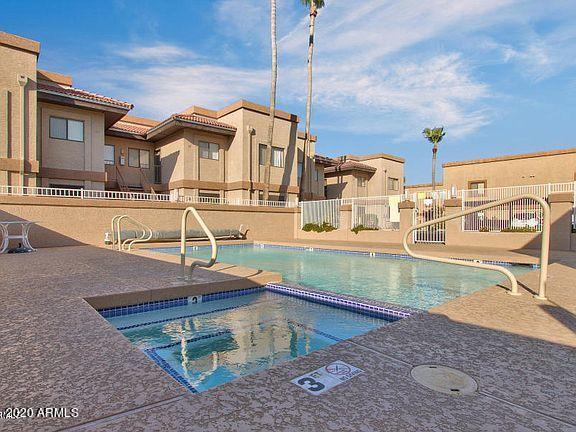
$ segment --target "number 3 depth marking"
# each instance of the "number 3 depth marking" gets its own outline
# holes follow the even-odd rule
[[[304,386],[310,391],[319,391],[325,388],[325,385],[309,377],[305,377],[297,381],[299,385]]]

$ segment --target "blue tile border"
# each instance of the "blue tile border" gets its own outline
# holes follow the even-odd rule
[[[173,299],[147,302],[132,305],[98,309],[97,311],[105,318],[128,315],[138,313],[146,312],[168,308],[188,305],[188,297],[181,297]]]
[[[173,317],[151,321],[125,326],[117,327],[117,330],[121,331],[133,329],[150,325],[161,324],[167,322],[178,321],[184,319],[216,313],[221,312],[252,306],[256,304],[266,303],[268,301],[258,301],[246,304],[233,306],[201,312]],[[265,287],[259,287],[263,291]]]
[[[257,243],[251,244],[223,245],[218,247],[222,249],[233,248],[264,248],[275,249],[294,250],[347,255],[357,255],[374,257],[379,258],[398,259],[416,261],[414,260],[421,260],[402,253],[372,252],[364,251],[333,249],[318,247],[289,245],[282,245]],[[516,266],[522,266],[536,269],[539,268],[539,264],[529,264],[515,263],[503,261],[485,260],[478,260],[463,258],[452,257],[450,258],[465,261],[478,261],[482,263],[498,265],[509,267]],[[147,248],[150,250],[162,253],[171,253],[166,251],[176,248]],[[210,246],[197,246],[197,249],[188,248],[190,250],[206,249]]]
[[[308,288],[286,284],[269,283],[265,287],[271,291],[303,299],[314,302],[352,311],[361,314],[379,318],[392,322],[408,317],[413,314],[424,312],[417,309],[386,304],[382,302],[371,301],[366,299],[361,299],[350,296],[333,293],[325,291],[313,290]]]
[[[98,309],[96,310],[105,318],[128,315],[181,306],[188,306],[188,297],[180,297],[173,299],[147,302],[124,306]],[[265,287],[258,287],[236,290],[225,291],[216,293],[206,294],[202,294],[202,303],[206,302],[236,297],[259,292],[264,291]],[[194,295],[189,296],[194,298]],[[195,295],[199,296],[200,294]]]
[[[392,322],[409,316],[415,313],[423,313],[419,309],[403,306],[326,291],[317,290],[307,287],[284,283],[270,283],[265,286],[207,294],[202,296],[202,303],[206,302],[226,299],[261,292],[266,290],[303,299],[310,301],[383,319]],[[99,309],[98,312],[105,318],[135,314],[168,308],[188,305],[188,297],[144,303],[113,308]],[[166,322],[173,321],[250,306],[251,304],[237,305],[214,310],[150,321],[142,323],[118,327],[120,331]]]
[[[166,362],[162,357],[157,354],[155,349],[145,349],[144,353],[173,378],[187,389],[192,393],[198,393],[198,391],[179,373]]]

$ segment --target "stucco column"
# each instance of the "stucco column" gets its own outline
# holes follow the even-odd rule
[[[572,225],[572,221],[574,194],[571,192],[560,192],[558,193],[552,193],[548,196],[548,200],[551,210],[551,215],[550,250],[571,250]]]
[[[340,207],[340,225],[339,229],[341,230],[345,230],[349,231],[352,227],[352,205],[343,205],[341,206]]]
[[[462,218],[457,218],[445,222],[445,245],[458,244],[458,239],[462,230]],[[462,209],[462,203],[461,199],[448,199],[444,201],[445,211],[445,216],[452,215],[461,211]]]
[[[399,203],[398,205],[400,216],[400,229],[401,237],[403,237],[405,232],[413,225],[415,202],[407,200]],[[412,235],[409,237],[409,243],[413,243]]]

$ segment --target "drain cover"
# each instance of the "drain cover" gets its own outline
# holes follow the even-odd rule
[[[475,393],[478,387],[477,382],[470,376],[458,370],[449,367],[438,365],[420,365],[413,368],[410,374],[418,383],[428,388],[445,394],[456,395],[469,395]]]

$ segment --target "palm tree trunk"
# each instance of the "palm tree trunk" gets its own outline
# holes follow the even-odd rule
[[[435,176],[436,172],[436,167],[437,151],[438,149],[436,144],[434,144],[432,151],[433,151],[432,164],[432,190],[435,191],[436,189],[436,180]]]
[[[276,18],[276,0],[270,0],[270,21],[271,43],[272,58],[271,61],[271,76],[270,99],[270,107],[268,131],[265,161],[264,181],[263,200],[269,200],[270,178],[271,148],[272,148],[274,127],[276,98],[277,76],[277,70],[278,66],[277,61],[277,41]]]
[[[303,152],[302,170],[300,190],[302,199],[306,199],[306,195],[310,188],[309,185],[309,178],[311,178],[308,172],[307,166],[310,159],[310,145],[311,137],[310,126],[311,116],[312,94],[313,73],[312,62],[313,60],[314,44],[315,19],[317,14],[317,9],[314,1],[310,1],[309,28],[308,66],[308,89],[306,109],[305,138]]]

